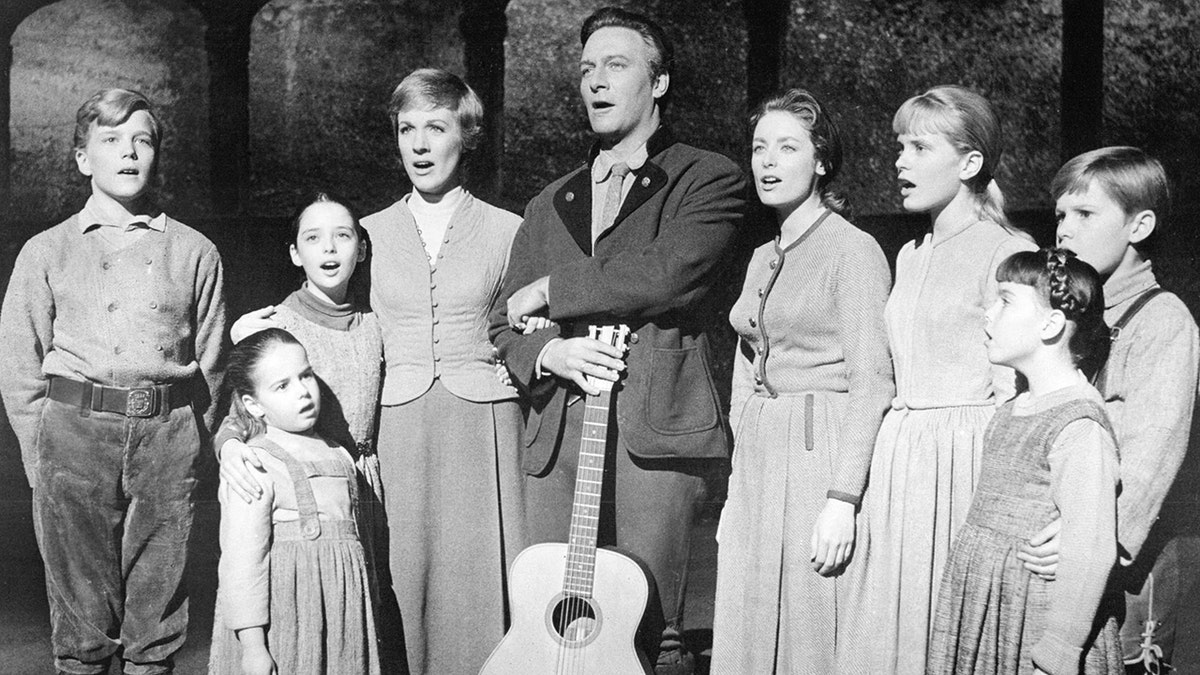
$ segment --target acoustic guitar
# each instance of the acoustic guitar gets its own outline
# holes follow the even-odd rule
[[[653,673],[645,656],[635,647],[635,634],[646,608],[650,586],[641,566],[628,557],[612,550],[596,548],[613,382],[589,377],[589,381],[601,390],[599,395],[584,397],[585,409],[568,543],[536,544],[525,549],[514,559],[509,586],[513,622],[511,628],[482,667],[481,675],[613,675]],[[623,349],[629,333],[628,326],[592,326],[589,336]]]

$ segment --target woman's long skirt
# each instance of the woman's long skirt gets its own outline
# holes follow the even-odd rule
[[[995,410],[991,405],[890,410],[885,417],[876,442],[868,484],[859,518],[858,565],[848,571],[851,593],[847,603],[850,622],[847,648],[839,654],[840,671],[924,675],[937,592],[954,537],[965,521],[979,474],[984,432]]]
[[[381,407],[378,448],[388,519],[390,573],[401,616],[408,666],[412,675],[476,673],[507,630],[506,579],[511,560],[524,547],[521,533],[523,498],[517,446],[521,417],[516,401],[476,403],[453,396],[437,379],[429,391],[407,404]]]
[[[834,674],[846,589],[844,575],[823,578],[811,566],[811,539],[816,519],[823,510],[836,467],[840,421],[844,416],[848,394],[820,392],[812,394],[784,394],[774,399],[758,395],[748,398],[737,433],[729,490],[718,528],[718,567],[711,671],[714,675],[754,673]]]

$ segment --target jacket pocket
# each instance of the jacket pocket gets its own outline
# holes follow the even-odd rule
[[[701,345],[682,349],[668,349],[656,348],[651,351],[650,374],[646,394],[645,408],[648,426],[655,432],[665,435],[679,435],[699,432],[714,428],[719,422],[718,404],[707,361]]]

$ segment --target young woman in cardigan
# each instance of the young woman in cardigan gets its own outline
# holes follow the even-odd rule
[[[1002,153],[1001,129],[992,108],[982,96],[959,86],[938,86],[903,103],[892,121],[900,148],[896,166],[904,210],[930,215],[931,231],[903,247],[897,258],[895,283],[885,313],[897,393],[879,431],[870,468],[869,487],[862,506],[860,563],[850,574],[856,575],[851,652],[857,655],[844,665],[857,671],[919,675],[925,671],[926,649],[935,595],[951,543],[966,514],[978,474],[984,432],[996,408],[1016,392],[1013,370],[989,364],[984,344],[983,315],[997,297],[996,267],[1012,253],[1035,248],[1031,241],[1006,223],[1002,196],[994,178]]]
[[[845,590],[842,573],[854,554],[856,513],[864,488],[876,433],[894,391],[883,314],[890,284],[888,264],[876,240],[845,220],[845,202],[829,189],[842,164],[841,138],[829,113],[810,93],[796,88],[764,103],[753,117],[752,166],[758,198],[777,213],[780,235],[754,252],[741,294],[729,318],[739,335],[730,416],[735,438],[732,474],[720,524],[712,673],[834,672]]]

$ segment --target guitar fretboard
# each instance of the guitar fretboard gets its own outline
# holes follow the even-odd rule
[[[573,507],[563,588],[564,594],[579,597],[590,598],[593,591],[597,538],[611,396],[611,391],[603,390],[599,395],[586,397]]]

